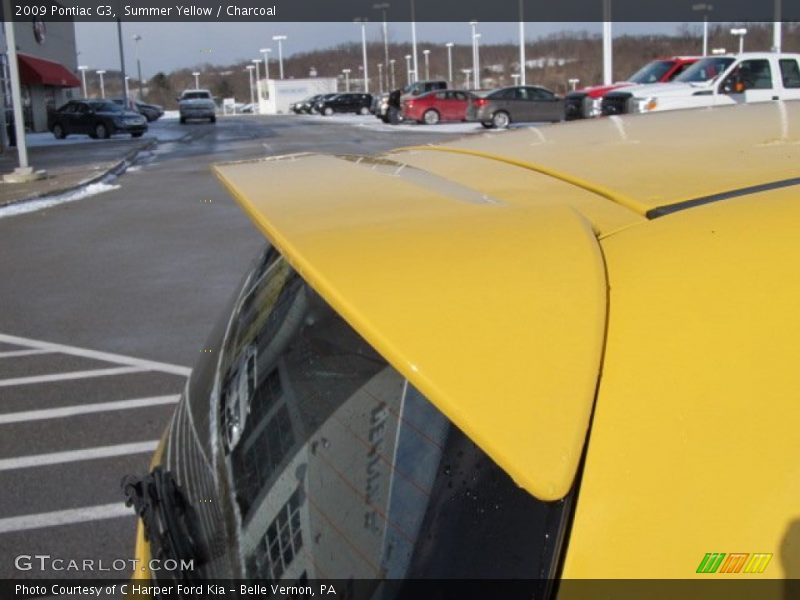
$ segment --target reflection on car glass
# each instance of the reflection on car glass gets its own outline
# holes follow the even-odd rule
[[[542,504],[513,483],[506,474],[393,368],[274,253],[267,253],[256,266],[238,302],[221,362],[218,439],[221,457],[230,485],[228,501],[234,510],[229,549],[232,564],[241,564],[239,575],[286,583],[318,578],[365,579],[412,577],[501,577],[534,579],[551,567],[555,555],[550,537],[564,514],[562,503]],[[376,586],[368,581],[353,597],[370,598]],[[485,546],[486,553],[466,550]]]

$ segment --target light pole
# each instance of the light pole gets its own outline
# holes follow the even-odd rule
[[[526,70],[525,65],[526,61],[525,50],[525,34],[524,23],[523,0],[519,0],[519,36],[520,40],[519,45],[519,56],[520,64],[519,68],[520,76],[520,84],[524,86],[526,83]]]
[[[130,108],[129,89],[129,81],[130,77],[125,75],[124,82],[124,104],[126,108]]]
[[[407,70],[407,85],[411,85],[412,81],[411,76],[411,61],[412,57],[410,54],[406,54],[408,55],[405,55]]]
[[[389,3],[378,3],[373,5],[373,9],[382,11],[383,28],[384,56],[384,64],[389,64],[389,58],[388,32],[387,21],[387,10],[390,6]],[[389,88],[388,74],[387,72],[386,88]],[[383,81],[381,81],[381,91],[383,91]]]
[[[366,18],[358,18],[353,21],[361,25],[362,43],[363,76],[364,86],[364,92],[369,94],[369,86],[368,63],[367,54],[366,31],[366,24],[369,20]]]
[[[708,14],[713,8],[712,4],[703,3],[700,3],[692,5],[692,11],[698,11],[703,13],[703,36],[702,55],[707,57],[708,53]]]
[[[465,89],[469,89],[470,87],[470,77],[471,69],[465,68],[460,70],[462,71],[462,72],[465,76]]]
[[[253,80],[255,66],[251,64],[246,67],[249,74],[250,93],[251,101],[251,106],[255,106],[255,98]]]
[[[430,79],[429,62],[430,49],[424,49],[423,52],[425,64],[425,79],[428,80]]]
[[[259,66],[261,62],[261,59],[252,59],[252,63],[254,64],[255,68],[255,84],[257,103],[259,106],[259,113],[260,111],[261,92],[260,77],[260,73]]]
[[[452,86],[453,83],[453,74],[452,53],[452,49],[455,43],[451,42],[446,43],[448,58],[448,80]]]
[[[143,38],[139,35],[134,33],[133,38],[135,45],[135,54],[136,58],[138,79],[139,97],[140,100],[143,100],[143,94],[142,73],[138,47],[139,43]]]
[[[578,83],[581,81],[577,78],[569,78],[568,81],[572,91],[575,91]]]
[[[78,66],[78,70],[81,72],[82,86],[83,97],[86,98],[88,97],[86,79],[86,71],[88,68],[88,66],[81,65],[83,66]]]
[[[477,72],[477,67],[476,63],[478,59],[476,58],[475,45],[475,34],[478,29],[478,21],[470,21],[468,26],[472,27],[472,35],[469,37],[472,41],[472,72]],[[473,88],[475,87],[473,84]]]
[[[279,75],[281,80],[285,79],[284,78],[284,74],[282,52],[282,41],[287,39],[287,35],[276,35],[272,37],[273,41],[278,41],[279,69]]]
[[[379,82],[379,93],[383,93],[384,91],[383,67],[383,63],[378,63],[377,66],[378,70]]]
[[[101,98],[105,98],[104,79],[103,77],[106,72],[105,70],[97,70],[96,73],[99,76],[100,80],[100,86]]]
[[[35,172],[28,162],[27,146],[25,132],[24,117],[21,96],[21,87],[14,26],[14,21],[10,20],[11,10],[11,3],[7,0],[2,3],[3,10],[7,20],[4,23],[9,73],[11,81],[11,88],[14,117],[14,125],[16,133],[16,143],[18,158],[18,167],[11,173],[4,175],[3,180],[9,182],[23,182],[40,178],[43,174]]]
[[[479,43],[482,33],[476,33],[474,42],[475,46],[475,71],[473,75],[473,84],[475,89],[479,89],[481,84],[480,71]]]
[[[732,28],[730,31],[731,34],[739,37],[739,54],[743,54],[743,47],[744,37],[747,33],[747,28]]]
[[[391,83],[390,88],[391,90],[396,89],[395,67],[396,59],[392,59],[388,62],[390,63],[391,79]]]
[[[613,80],[612,35],[611,8],[611,0],[603,0],[603,77],[604,85],[611,85]]]
[[[345,77],[345,82],[346,92],[350,92],[349,75],[352,69],[346,68],[341,70]]]
[[[413,71],[414,81],[416,81],[418,77],[418,64],[417,43],[416,32],[415,9],[415,0],[410,0],[411,16],[412,45],[413,63],[414,69]]]
[[[265,79],[268,83],[269,77],[269,67],[268,56],[271,51],[271,48],[263,48],[259,50],[262,53],[264,62],[265,72]]]
[[[191,74],[194,76],[195,82],[195,89],[200,89],[199,82],[199,80],[200,72],[196,71]]]
[[[782,14],[781,5],[781,0],[774,0],[774,11],[773,34],[773,39],[772,52],[779,53],[781,52],[782,40],[782,23],[781,18]]]

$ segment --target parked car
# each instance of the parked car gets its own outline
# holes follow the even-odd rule
[[[317,94],[304,99],[297,102],[290,106],[290,110],[296,114],[306,114],[310,113],[311,109],[315,104],[319,100],[324,96],[320,94]]]
[[[330,116],[336,113],[354,113],[364,115],[369,114],[369,109],[372,102],[372,95],[364,93],[341,93],[327,98],[323,98],[317,101],[315,107],[317,112],[326,116]]]
[[[164,110],[162,106],[153,104],[136,101],[135,106],[138,111],[145,116],[148,122],[153,122],[159,119],[164,114]]]
[[[184,91],[178,99],[180,120],[180,124],[184,124],[191,119],[206,119],[212,123],[216,123],[216,105],[213,97],[210,91],[201,89],[190,89]]]
[[[610,91],[637,85],[646,85],[671,81],[699,59],[698,57],[672,57],[653,60],[625,80],[611,85],[603,85],[587,87],[568,93],[565,98],[565,115],[567,120],[582,118],[596,117],[602,114],[602,98]]]
[[[310,104],[309,108],[306,110],[307,114],[320,114],[317,107],[320,102],[330,99],[338,95],[338,93],[328,93],[316,96],[314,102]]]
[[[587,121],[546,129],[544,141],[527,130],[400,150],[375,157],[293,155],[219,165],[214,171],[269,244],[252,265],[204,346],[152,461],[152,472],[125,480],[125,490],[138,515],[135,582],[175,591],[175,584],[246,579],[283,585],[340,580],[339,598],[550,598],[536,586],[561,578],[558,593],[573,598],[795,598],[783,580],[797,574],[800,480],[798,335],[800,331],[798,148],[785,132],[800,132],[800,103],[657,114],[649,118],[621,117],[614,128]],[[168,560],[184,567],[150,570]],[[632,143],[620,143],[620,128]]]
[[[611,92],[603,98],[602,109],[604,115],[613,115],[629,113],[648,113],[668,110],[731,105],[745,103],[768,102],[776,100],[800,100],[800,54],[755,52],[741,54],[721,55],[704,58],[691,66],[671,83],[648,86],[642,86]]]
[[[148,122],[152,122],[163,116],[164,112],[163,108],[159,105],[149,104],[136,100],[129,100],[127,104],[127,109],[134,110],[145,116]],[[111,99],[116,105],[125,106],[127,102],[122,98],[116,97]]]
[[[49,129],[57,139],[63,139],[72,134],[84,134],[94,138],[105,139],[116,133],[128,133],[135,137],[140,137],[147,131],[148,127],[145,117],[138,113],[124,108],[110,100],[101,100],[87,99],[85,100],[72,100],[48,115]]]
[[[410,120],[430,125],[445,121],[465,121],[470,99],[470,92],[455,90],[439,90],[408,98],[403,102],[403,120]]]
[[[506,128],[513,122],[556,122],[564,119],[564,99],[543,87],[533,86],[514,86],[474,95],[467,111],[467,118],[471,121],[479,121],[484,127]]]
[[[381,95],[378,102],[371,108],[371,112],[378,118],[386,123],[398,123],[402,118],[402,114],[403,102],[410,97],[415,97],[436,90],[444,90],[448,88],[448,82],[443,80],[424,80],[410,84],[403,88]]]

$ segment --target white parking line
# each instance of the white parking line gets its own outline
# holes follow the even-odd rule
[[[7,424],[69,417],[77,415],[133,409],[177,403],[181,395],[166,395],[160,396],[116,401],[69,406],[56,408],[16,412],[0,414],[0,425]]]
[[[18,350],[12,351],[0,352],[0,358],[5,358],[22,357],[26,356],[53,353],[49,350],[43,349],[26,349],[24,350]]]
[[[4,471],[42,466],[129,455],[151,452],[155,450],[159,443],[156,439],[152,441],[115,445],[52,453],[24,456],[4,459],[0,459],[0,472]]]
[[[4,518],[0,518],[0,534],[21,531],[64,525],[75,524],[114,518],[135,516],[134,511],[118,501],[118,503],[43,513]]]
[[[57,373],[35,376],[4,379],[0,380],[0,387],[6,387],[58,381],[91,378],[96,377],[117,375],[141,372],[149,370],[141,367],[115,367],[113,368]]]
[[[167,363],[136,358],[128,356],[76,347],[67,345],[48,342],[4,334],[0,334],[0,342],[32,348],[57,352],[121,364],[139,367],[146,370],[151,370],[179,375],[188,376],[191,372],[190,368]]]

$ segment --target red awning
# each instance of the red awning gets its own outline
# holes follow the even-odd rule
[[[78,78],[65,67],[59,63],[43,59],[20,53],[18,53],[18,60],[21,83],[27,85],[45,85],[61,87],[79,87],[81,84]]]

